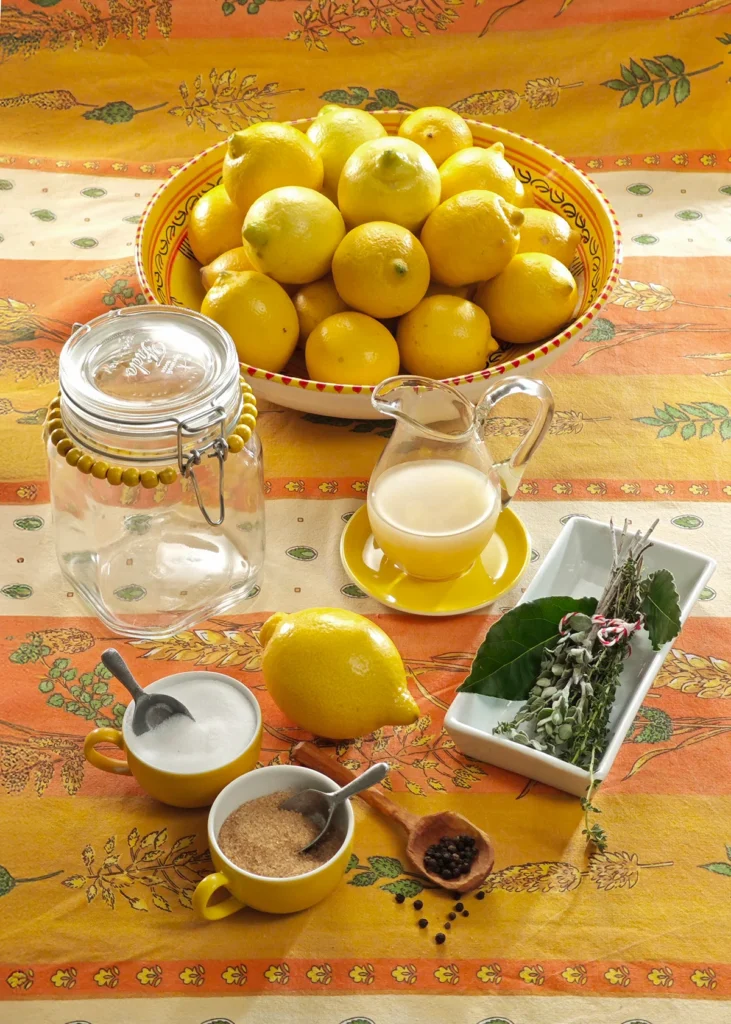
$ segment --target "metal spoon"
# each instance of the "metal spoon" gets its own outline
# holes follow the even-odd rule
[[[296,793],[281,804],[280,809],[296,811],[311,819],[315,825],[321,829],[315,839],[303,848],[300,852],[305,853],[312,849],[326,834],[330,826],[336,808],[348,798],[380,782],[389,771],[389,765],[383,762],[372,766],[352,781],[335,792],[329,793],[314,789],[306,789]]]
[[[132,729],[135,735],[140,735],[156,727],[173,715],[182,714],[194,721],[193,715],[179,700],[167,694],[146,692],[137,683],[119,652],[114,649],[107,649],[101,655],[102,664],[118,679],[134,698],[134,710],[132,718]]]

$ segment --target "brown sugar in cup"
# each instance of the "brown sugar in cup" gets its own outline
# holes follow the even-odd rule
[[[272,878],[288,878],[311,871],[331,859],[342,845],[344,837],[342,830],[335,827],[313,850],[304,853],[300,851],[317,837],[319,830],[313,821],[296,811],[282,809],[280,805],[296,792],[292,789],[274,792],[244,803],[229,815],[220,829],[218,840],[222,852],[238,867],[257,875]]]

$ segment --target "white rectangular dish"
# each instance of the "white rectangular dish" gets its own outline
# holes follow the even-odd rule
[[[585,796],[589,783],[589,772],[548,754],[523,746],[492,732],[500,722],[511,719],[523,703],[471,693],[457,693],[445,717],[445,727],[458,748],[468,756],[529,777],[578,796]],[[549,552],[544,563],[519,603],[550,596],[599,597],[607,580],[611,561],[610,526],[582,517],[570,519]],[[609,725],[609,744],[594,774],[597,780],[605,778],[643,701],[671,647],[671,642],[654,653],[644,630],[632,639],[632,655],[625,662]],[[655,540],[644,558],[645,574],[665,567],[673,573],[680,600],[681,624],[685,621],[716,566],[713,559],[678,546]]]

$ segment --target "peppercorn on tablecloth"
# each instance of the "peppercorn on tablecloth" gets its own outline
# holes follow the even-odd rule
[[[731,134],[731,1],[709,0],[684,8],[684,0],[279,0],[16,0],[3,6],[0,28],[0,597],[0,1019],[9,1024],[186,1024],[291,1021],[324,1024],[723,1024],[731,1019],[731,393]],[[267,406],[260,417],[268,495],[268,558],[260,592],[229,615],[160,643],[122,642],[120,648],[142,682],[200,664],[233,674],[255,690],[266,716],[263,762],[284,762],[300,734],[271,706],[260,677],[259,625],[273,610],[332,604],[365,612],[390,632],[402,652],[422,714],[416,725],[377,733],[329,752],[354,770],[388,759],[394,798],[414,812],[458,809],[495,837],[496,865],[481,903],[471,897],[440,948],[432,937],[452,903],[410,875],[399,833],[359,805],[354,858],[337,894],[308,912],[283,919],[246,911],[218,924],[201,924],[190,909],[193,886],[209,869],[204,812],[179,812],[143,797],[133,780],[105,775],[84,764],[81,741],[94,720],[118,724],[125,696],[98,663],[110,639],[60,576],[53,550],[40,424],[55,386],[58,352],[73,323],[143,300],[132,262],[135,225],[156,185],[189,156],[246,123],[311,115],[326,100],[371,109],[439,103],[533,137],[569,157],[595,178],[617,209],[626,242],[621,281],[590,333],[560,358],[549,375],[558,410],[548,439],[530,468],[515,506],[531,531],[534,572],[569,515],[660,523],[658,536],[716,556],[720,565],[674,647],[597,798],[609,839],[608,852],[586,858],[578,800],[460,755],[442,729],[444,711],[491,619],[518,598],[514,591],[488,613],[432,622],[387,613],[349,584],[338,562],[338,536],[344,520],[361,502],[385,433],[382,423],[329,422]],[[527,427],[521,417],[497,417],[494,444],[511,444]]]

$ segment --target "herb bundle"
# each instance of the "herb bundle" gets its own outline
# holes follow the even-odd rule
[[[612,558],[608,581],[598,601],[592,598],[550,597],[518,605],[491,627],[473,662],[470,673],[459,690],[526,702],[511,720],[499,724],[494,731],[514,741],[588,770],[590,777],[589,797],[584,801],[585,811],[596,810],[590,802],[595,785],[593,773],[607,747],[609,723],[624,662],[631,652],[631,637],[644,627],[655,651],[675,637],[680,629],[680,609],[673,576],[667,569],[659,569],[643,579],[643,556],[651,545],[650,537],[658,521],[644,533],[628,534],[627,520],[619,538],[611,528]],[[588,827],[585,834],[599,846],[607,840],[599,826]]]

